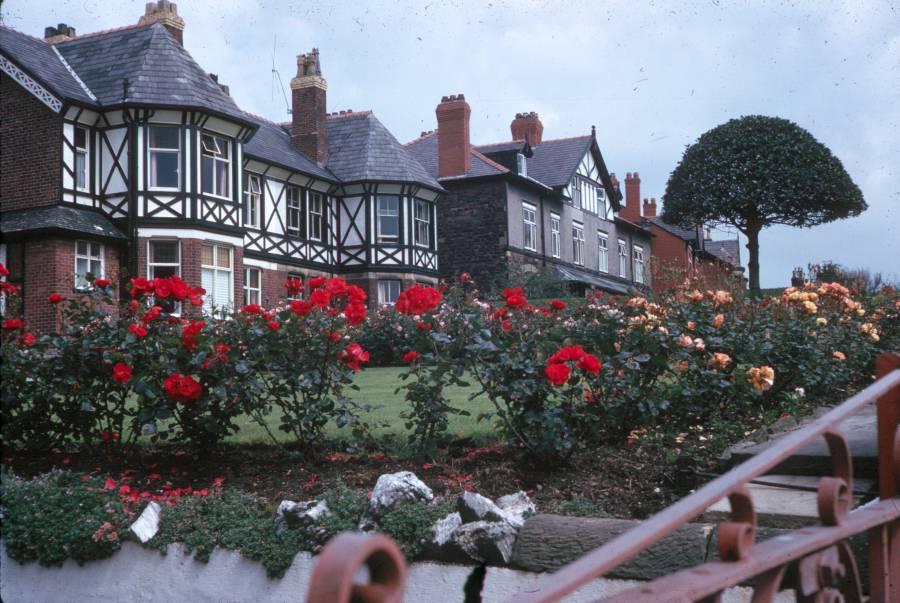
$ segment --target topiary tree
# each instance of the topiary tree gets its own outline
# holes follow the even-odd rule
[[[664,221],[688,227],[701,223],[726,224],[734,226],[748,238],[750,289],[759,290],[759,232],[765,227],[775,224],[809,227],[860,214],[867,207],[861,192],[837,158],[808,132],[787,119],[762,116],[748,116],[731,120],[703,134],[695,144],[688,146],[679,164],[669,178],[664,197]]]

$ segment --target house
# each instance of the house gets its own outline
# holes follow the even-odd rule
[[[614,175],[609,173],[598,145],[594,129],[588,134],[567,138],[543,139],[543,125],[536,112],[519,113],[511,123],[511,141],[477,145],[470,141],[470,107],[463,94],[444,97],[436,108],[437,128],[406,144],[409,150],[447,192],[438,207],[440,273],[447,278],[467,271],[485,288],[493,287],[524,271],[549,270],[578,290],[592,288],[620,294],[649,286],[650,231],[642,225],[618,218],[621,196]]]
[[[689,278],[698,279],[703,286],[723,288],[743,281],[739,242],[737,239],[730,240],[712,241],[709,232],[700,225],[690,229],[667,223],[657,213],[657,202],[655,198],[641,200],[641,180],[638,172],[629,173],[625,177],[625,205],[620,213],[621,217],[633,223],[640,223],[649,228],[653,236],[653,248],[651,260],[652,287],[655,292],[663,292],[680,286]]]
[[[214,76],[202,69],[183,46],[185,24],[174,3],[161,0],[149,3],[137,25],[82,36],[69,26],[48,27],[42,40],[0,25],[0,218],[0,259],[10,271],[9,279],[21,287],[25,318],[33,329],[47,331],[57,327],[56,311],[45,302],[52,291],[71,294],[90,286],[88,275],[112,279],[122,297],[128,277],[162,277],[175,274],[206,289],[203,310],[207,314],[251,303],[271,304],[284,296],[284,282],[288,276],[339,275],[364,288],[372,302],[392,302],[412,282],[437,283],[438,271],[436,203],[444,188],[370,111],[326,112],[327,87],[317,50],[298,56],[298,73],[291,81],[292,106],[290,123],[274,123],[241,110]]]

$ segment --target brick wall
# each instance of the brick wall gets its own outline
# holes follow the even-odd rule
[[[0,73],[0,175],[0,212],[37,206],[54,205],[59,201],[61,194],[62,118],[5,74]]]
[[[438,202],[438,218],[439,230],[438,243],[440,271],[442,278],[455,278],[460,272],[468,272],[483,290],[489,289],[506,276],[507,264],[505,249],[507,242],[506,185],[502,179],[475,182],[445,183],[448,194]]]
[[[668,290],[680,286],[689,275],[691,267],[688,259],[692,253],[686,241],[651,223],[651,231],[654,236],[652,243],[652,258],[651,267],[653,290],[659,292]]]

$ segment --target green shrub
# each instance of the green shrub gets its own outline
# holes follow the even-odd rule
[[[437,505],[431,505],[417,501],[403,503],[382,518],[379,523],[383,532],[392,538],[398,543],[408,559],[412,560],[421,554],[425,545],[432,537],[431,528],[436,521],[442,518],[452,511],[454,501],[450,500]]]

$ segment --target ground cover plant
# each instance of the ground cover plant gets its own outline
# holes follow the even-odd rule
[[[660,297],[595,295],[582,299],[529,301],[527,289],[507,287],[499,300],[486,299],[466,274],[439,289],[417,286],[404,291],[395,307],[367,312],[364,293],[341,279],[311,279],[274,308],[246,305],[227,319],[190,317],[203,292],[179,279],[132,279],[126,286],[130,302],[109,316],[114,284],[98,278],[91,293],[72,297],[51,295],[65,326],[58,334],[34,335],[20,319],[8,318],[2,323],[2,409],[3,465],[26,479],[63,467],[84,483],[93,505],[119,500],[126,512],[151,500],[173,505],[172,522],[163,531],[204,555],[215,546],[233,547],[277,570],[292,550],[317,546],[318,538],[272,535],[273,511],[280,500],[332,496],[336,505],[355,507],[381,473],[412,470],[438,493],[449,496],[470,488],[493,497],[525,489],[543,511],[644,518],[690,490],[723,449],[786,414],[803,415],[818,405],[839,401],[871,380],[872,360],[879,352],[900,348],[900,298],[892,287],[858,293],[836,283],[819,283],[761,298],[745,298],[740,291],[703,291],[691,285]],[[388,528],[415,549],[425,514],[409,511]],[[316,534],[332,534],[355,525],[351,515],[336,517]],[[83,559],[115,549],[109,540],[87,546]],[[57,553],[34,553],[25,548],[18,550],[19,558],[57,560]],[[3,482],[24,491],[26,483],[6,472]],[[15,309],[15,288],[4,283],[10,309]],[[40,478],[41,487],[64,488],[59,483]],[[182,305],[182,317],[169,313],[175,302]],[[230,523],[245,526],[229,534]]]

